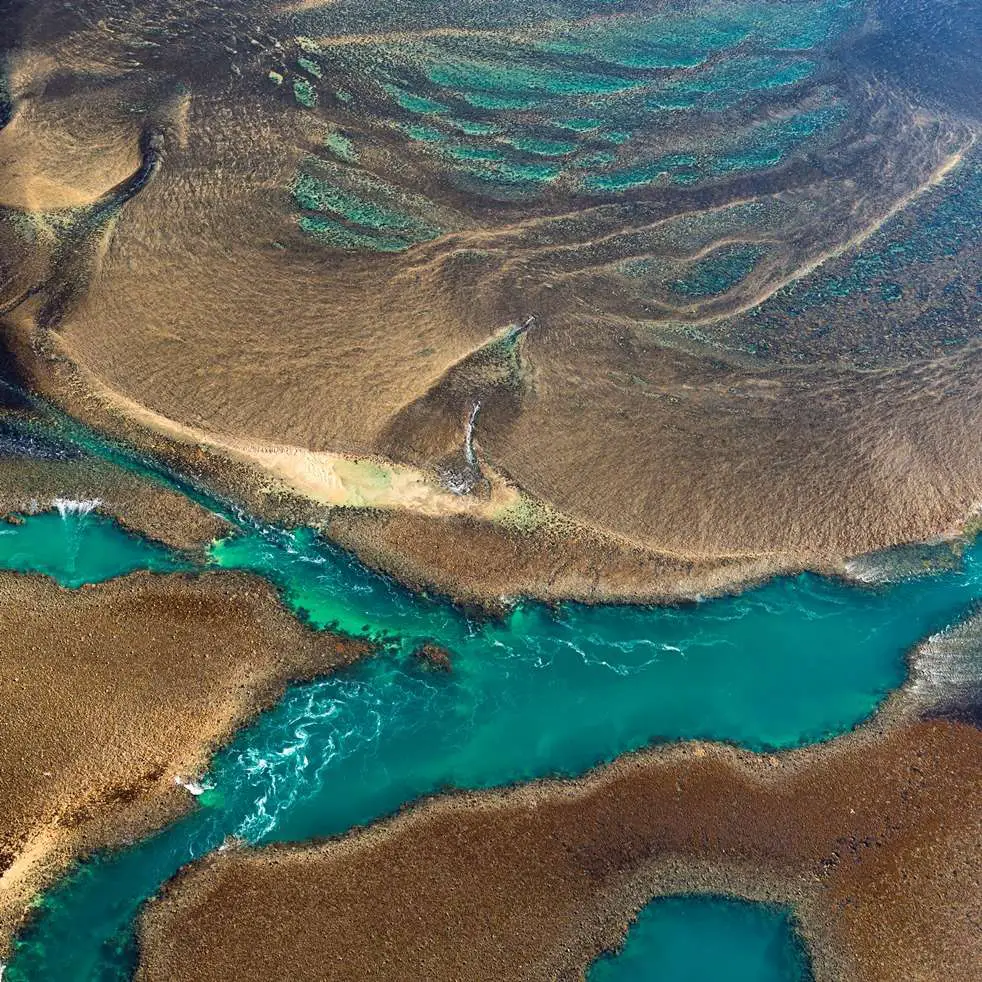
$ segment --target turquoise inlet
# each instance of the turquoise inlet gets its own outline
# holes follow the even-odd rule
[[[169,552],[166,548],[126,532],[111,520],[93,511],[96,502],[56,500],[51,511],[18,519],[19,524],[0,523],[0,568],[47,575],[63,586],[73,588],[88,583],[97,583],[141,569],[157,572],[169,572],[190,568],[190,563]]]
[[[806,953],[788,911],[782,908],[717,897],[686,896],[655,899],[643,910],[629,931],[623,948],[615,954],[605,955],[596,961],[587,975],[587,982],[765,982],[810,982],[812,975]]]
[[[982,296],[982,150],[967,148],[978,131],[980,81],[962,40],[978,28],[976,15],[905,15],[930,0],[741,0],[656,4],[603,0],[484,3],[161,3],[20,3],[4,44],[33,65],[57,64],[47,88],[29,73],[0,71],[0,127],[67,162],[66,175],[115,161],[139,169],[66,196],[48,164],[4,197],[2,377],[63,379],[91,370],[111,390],[205,429],[326,449],[385,449],[407,461],[468,425],[455,444],[475,468],[486,412],[488,464],[515,465],[516,481],[538,483],[524,406],[594,428],[643,404],[672,438],[649,448],[649,458],[700,436],[711,413],[728,413],[794,481],[793,441],[818,454],[854,433],[875,407],[883,414],[875,446],[899,445],[914,414],[932,402],[910,458],[927,469],[938,451],[932,495],[971,480],[938,450],[969,376]],[[383,821],[437,795],[583,777],[625,755],[684,741],[710,741],[769,756],[836,740],[872,719],[892,726],[897,705],[929,708],[970,690],[971,670],[956,673],[924,642],[982,610],[982,541],[913,546],[854,559],[844,577],[797,574],[659,606],[505,601],[495,616],[409,589],[363,565],[312,528],[274,527],[152,457],[104,438],[0,379],[0,454],[43,461],[99,461],[168,488],[224,519],[222,538],[185,553],[127,531],[94,501],[43,500],[0,523],[0,571],[37,576],[64,601],[99,604],[107,581],[134,573],[233,583],[246,573],[271,585],[283,607],[309,629],[368,641],[360,662],[289,687],[178,787],[188,809],[139,839],[81,857],[33,901],[0,966],[1,982],[132,982],[141,912],[185,866],[233,845],[311,844]],[[688,893],[647,902],[617,948],[582,966],[588,982],[814,982],[809,954],[790,908]],[[513,318],[530,328],[529,371],[509,376],[473,345]],[[111,332],[123,305],[154,307],[153,282],[175,270],[196,317],[161,303],[151,322]],[[676,466],[711,490],[736,472],[707,439]],[[369,383],[296,407],[307,373],[329,388],[357,359]],[[575,434],[549,448],[566,468],[599,455]],[[208,311],[227,307],[242,342],[229,358]],[[826,429],[819,403],[841,384],[847,427]],[[827,496],[896,475],[891,465],[848,474]],[[580,866],[604,877],[604,817]],[[658,482],[640,476],[634,511],[657,508]],[[788,537],[815,496],[804,478],[802,498],[784,517]],[[21,867],[17,841],[0,858],[4,887]],[[254,413],[256,399],[288,387],[278,414]],[[397,376],[422,365],[419,392],[398,394]],[[913,484],[869,507],[903,510]],[[149,332],[158,338],[143,366],[128,356]],[[119,8],[93,34],[85,7]],[[250,389],[249,359],[268,358],[270,371]],[[562,506],[571,513],[595,504],[587,486]],[[883,840],[856,818],[857,849]],[[79,345],[67,343],[104,312],[108,321]],[[961,76],[974,81],[955,101],[947,90]],[[867,810],[891,821],[889,795]],[[911,700],[889,701],[912,675]],[[905,511],[894,528],[923,527]],[[55,11],[46,26],[30,8]],[[209,383],[194,401],[197,372]]]
[[[135,962],[134,923],[141,904],[181,867],[234,837],[255,844],[335,835],[394,813],[408,802],[451,788],[488,788],[550,775],[573,776],[652,743],[696,738],[731,742],[753,750],[778,750],[833,738],[866,719],[906,675],[906,654],[917,641],[958,621],[982,594],[982,545],[971,546],[953,569],[863,586],[806,574],[775,580],[739,595],[663,607],[518,604],[502,619],[472,618],[452,604],[414,594],[368,570],[306,528],[290,532],[265,525],[156,464],[48,411],[52,426],[32,428],[21,440],[54,440],[158,481],[221,515],[241,531],[211,547],[205,567],[253,572],[274,584],[286,606],[315,629],[332,629],[375,642],[377,654],[320,681],[296,686],[217,755],[202,782],[209,787],[186,817],[128,848],[89,857],[44,895],[12,949],[3,982],[117,982],[130,978]],[[26,571],[42,570],[67,585],[140,568],[186,568],[186,562],[127,534],[84,508],[63,507],[9,527],[25,548],[2,547],[0,565]],[[452,657],[452,672],[434,671],[415,656],[426,641],[444,645]],[[861,567],[865,580],[891,573],[892,559],[874,557]]]

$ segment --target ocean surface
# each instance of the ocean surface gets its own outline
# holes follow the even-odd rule
[[[623,948],[616,953],[602,956],[589,971],[586,982],[759,982],[811,982],[812,975],[807,957],[789,912],[782,908],[719,897],[685,896],[655,899],[643,910],[629,931]]]
[[[0,568],[45,575],[72,589],[135,571],[241,570],[260,575],[276,587],[285,606],[310,626],[372,641],[375,655],[330,677],[291,687],[278,705],[245,727],[196,779],[196,805],[188,815],[129,847],[89,856],[40,898],[2,973],[4,982],[125,982],[135,967],[134,923],[142,904],[185,864],[235,839],[249,843],[296,842],[342,834],[446,789],[483,789],[550,776],[577,776],[633,750],[682,739],[725,741],[753,751],[780,751],[833,739],[868,719],[908,676],[910,651],[924,639],[950,636],[982,600],[982,544],[945,565],[930,551],[872,557],[855,563],[856,582],[808,575],[780,578],[737,595],[661,607],[518,604],[501,618],[480,618],[373,573],[311,531],[270,527],[154,463],[51,414],[50,426],[0,424],[0,452],[66,459],[89,453],[164,483],[227,518],[238,531],[198,556],[179,554],[124,531],[90,502],[44,501],[19,524],[0,525]],[[417,5],[340,1],[289,17],[290,45],[255,40],[261,62],[247,67],[290,112],[331,111],[318,145],[300,159],[280,197],[305,244],[336,253],[401,253],[471,222],[437,197],[544,208],[554,199],[597,208],[652,192],[698,192],[732,176],[765,182],[774,168],[795,163],[817,167],[849,126],[864,125],[866,89],[891,79],[903,96],[975,123],[980,110],[979,4],[965,0],[813,0],[794,4],[730,2],[675,16],[590,17],[617,3],[556,3],[557,23],[529,31],[529,3],[498,3],[494,24],[480,21],[488,4]],[[790,319],[870,296],[893,333],[900,302],[917,304],[916,332],[953,346],[953,309],[975,332],[982,287],[976,267],[980,166],[976,155],[957,174],[959,194],[942,199],[932,219],[898,245],[891,226],[844,271],[777,294],[753,328],[777,350]],[[808,962],[787,911],[721,897],[656,899],[638,916],[621,951],[594,963],[589,982],[807,982]],[[786,255],[771,237],[799,220],[779,194],[767,208],[735,205],[703,219],[679,221],[643,244],[625,240],[609,255],[593,258],[592,232],[577,246],[662,310],[682,310],[785,272]],[[152,74],[170,58],[230,74],[240,71],[234,45],[212,43],[226,15],[169,6],[167,44],[134,40]],[[402,188],[400,167],[378,178],[380,133],[427,179]],[[334,50],[309,38],[377,31],[372,43]],[[416,656],[427,642],[447,648],[453,671],[436,671]],[[51,20],[53,38],[77,30],[81,4]],[[0,382],[0,405],[21,408],[31,400]],[[478,28],[489,26],[520,32],[490,44]],[[946,280],[938,268],[957,253],[968,257]],[[0,127],[13,108],[0,76]],[[251,24],[252,5],[228,2],[241,22]],[[369,107],[357,124],[345,125],[349,104]],[[851,167],[848,154],[827,163],[830,176]],[[398,31],[433,29],[408,45]]]

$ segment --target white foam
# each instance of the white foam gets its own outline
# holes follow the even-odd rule
[[[443,474],[443,483],[447,490],[456,495],[461,496],[467,494],[473,486],[473,483],[468,476],[462,476],[447,472]]]
[[[200,782],[192,778],[184,778],[179,775],[174,778],[175,784],[179,785],[189,792],[193,796],[197,797],[203,794],[208,790],[213,789],[214,785]]]
[[[918,648],[913,659],[911,689],[923,702],[941,704],[950,700],[973,695],[982,687],[982,617],[977,616],[933,635]]]
[[[62,518],[66,518],[70,515],[85,515],[90,513],[102,505],[102,499],[71,499],[58,497],[52,500],[52,504],[58,511]]]
[[[472,407],[466,426],[465,433],[465,442],[464,449],[466,460],[472,467],[476,467],[476,455],[474,449],[473,442],[475,426],[477,417],[481,408],[481,404],[478,400]]]
[[[878,563],[870,557],[863,556],[847,561],[844,566],[844,571],[847,577],[855,582],[871,584],[891,583],[895,577],[893,572],[886,563]]]

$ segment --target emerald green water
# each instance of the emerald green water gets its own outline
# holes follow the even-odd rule
[[[659,742],[690,738],[724,740],[757,750],[777,750],[831,738],[869,716],[906,675],[905,653],[919,640],[959,620],[982,593],[982,546],[968,548],[960,565],[920,578],[868,587],[807,575],[780,579],[736,596],[662,608],[519,604],[502,620],[473,619],[449,603],[413,594],[369,571],[309,530],[287,531],[261,525],[221,500],[121,447],[109,445],[69,420],[55,419],[55,439],[167,484],[220,514],[239,528],[239,535],[212,545],[205,563],[212,568],[253,571],[276,585],[285,605],[316,628],[330,627],[376,642],[378,654],[329,678],[291,688],[275,708],[261,716],[215,757],[202,783],[211,785],[188,816],[129,848],[90,857],[39,900],[35,915],[17,940],[4,980],[124,980],[134,966],[133,927],[140,905],[185,863],[219,847],[230,835],[252,843],[295,841],[338,834],[393,813],[409,801],[450,788],[485,788],[550,775],[578,775],[625,752]],[[43,571],[68,586],[138,569],[188,568],[189,560],[133,537],[87,508],[63,504],[61,510],[32,516],[0,537],[0,566]],[[453,672],[427,669],[413,654],[426,641],[439,642],[453,654]],[[14,436],[28,447],[38,447],[43,431]],[[875,559],[863,573],[875,579]]]
[[[533,35],[460,35],[401,41],[392,38],[356,49],[325,52],[307,38],[300,38],[299,77],[292,78],[295,99],[317,119],[329,118],[338,76],[352,84],[354,105],[367,98],[366,120],[406,136],[405,150],[423,156],[438,180],[426,188],[439,199],[440,180],[475,197],[518,203],[560,193],[612,197],[665,183],[689,188],[779,166],[832,140],[850,106],[837,104],[833,88],[823,83],[835,45],[863,20],[859,0],[803,0],[797,3],[725,2],[686,4],[684,9],[614,14],[599,3],[595,16],[550,17]],[[350,154],[339,158],[351,166],[351,175],[316,175],[320,188],[293,187],[300,228],[326,246],[345,251],[399,252],[429,240],[439,230],[416,229],[418,216],[402,215],[383,197],[383,214],[371,214],[372,188],[350,200],[345,182],[362,166]],[[797,86],[793,102],[808,109],[788,118],[784,101]],[[296,182],[302,186],[309,161],[304,161]],[[662,136],[670,124],[673,136],[667,145]]]
[[[67,503],[0,530],[0,568],[43,573],[72,588],[137,570],[248,569],[276,585],[286,607],[317,629],[332,628],[376,642],[377,655],[327,679],[291,688],[278,705],[246,728],[213,760],[192,813],[131,847],[87,859],[42,898],[3,975],[9,980],[124,980],[134,968],[133,925],[140,905],[185,863],[219,847],[230,835],[255,844],[335,835],[393,813],[408,802],[451,788],[484,788],[551,775],[572,776],[651,743],[694,738],[728,741],[755,750],[778,750],[829,739],[866,719],[906,675],[905,654],[916,642],[963,617],[982,597],[982,546],[972,546],[960,566],[919,579],[863,586],[806,576],[778,580],[737,596],[665,608],[518,605],[502,620],[477,620],[444,602],[410,594],[303,530],[291,532],[264,526],[200,489],[61,420],[59,437],[176,488],[232,521],[240,533],[214,545],[200,564],[134,536],[85,507]],[[529,197],[565,187],[607,197],[662,183],[693,185],[779,166],[795,154],[816,153],[849,113],[821,83],[828,47],[861,17],[863,5],[845,0],[812,0],[806,3],[725,2],[672,14],[572,19],[521,43],[450,38],[423,45],[382,45],[336,89],[343,53],[326,55],[310,43],[286,75],[285,96],[316,115],[336,98],[353,103],[370,83],[387,99],[380,123],[405,136],[413,151],[438,162],[461,186],[492,198]],[[684,897],[655,901],[643,911],[619,954],[597,960],[589,980],[803,982],[811,976],[786,911],[719,898]],[[305,160],[291,188],[301,230],[334,249],[399,252],[439,235],[432,204],[361,169],[359,147],[370,147],[370,133],[331,128],[323,138],[324,160]],[[804,308],[863,291],[900,300],[891,274],[933,261],[977,237],[970,206],[979,171],[974,166],[964,188],[907,246],[892,242],[859,252],[841,276],[786,289],[780,300]],[[698,298],[719,295],[751,273],[759,257],[751,247],[719,252],[670,284],[676,294]],[[454,671],[446,675],[420,663],[413,653],[432,640],[451,650]],[[675,114],[685,114],[671,154],[655,136]],[[812,94],[797,101],[784,90],[800,85]],[[730,126],[709,117],[732,111]]]
[[[743,280],[753,271],[765,251],[760,247],[753,245],[723,246],[714,251],[711,255],[695,264],[687,276],[672,283],[672,291],[685,297],[700,298],[721,294]]]
[[[797,935],[789,912],[783,908],[718,897],[685,896],[655,899],[641,912],[629,931],[623,948],[617,953],[603,956],[595,962],[587,976],[587,982],[761,982],[810,982],[812,975],[807,956]]]
[[[399,252],[413,242],[426,240],[438,234],[438,230],[418,218],[392,206],[388,201],[399,196],[398,190],[361,176],[362,195],[329,180],[300,171],[294,184],[293,195],[298,207],[307,212],[316,212],[300,218],[300,226],[309,233],[340,249],[371,249],[384,252]],[[363,196],[365,190],[382,197],[384,201],[373,201]],[[330,168],[327,173],[336,180],[343,172]]]
[[[47,575],[63,586],[74,588],[84,584],[100,582],[141,569],[164,573],[190,568],[190,563],[170,553],[167,549],[125,532],[111,520],[91,510],[92,502],[58,502],[55,510],[31,516],[19,525],[0,524],[0,568]]]

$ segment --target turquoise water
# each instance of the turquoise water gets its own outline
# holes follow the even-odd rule
[[[213,567],[256,572],[274,583],[287,607],[316,628],[332,627],[375,642],[380,653],[327,679],[295,687],[215,757],[203,782],[211,786],[188,816],[130,848],[89,858],[44,896],[16,945],[4,980],[124,980],[134,965],[133,924],[140,905],[185,863],[218,847],[231,835],[255,844],[334,835],[391,814],[410,801],[451,788],[483,788],[550,775],[576,775],[632,749],[685,737],[725,740],[763,751],[825,740],[865,719],[905,675],[905,654],[918,640],[960,619],[982,593],[982,546],[968,548],[960,565],[925,577],[866,588],[810,575],[779,579],[740,595],[664,608],[519,605],[503,620],[473,619],[451,605],[407,592],[305,530],[290,532],[264,526],[149,461],[101,441],[70,421],[61,419],[55,437],[175,488],[231,520],[242,532],[211,547],[208,563]],[[182,568],[184,561],[125,533],[94,513],[64,505],[61,511],[32,516],[5,534],[0,566],[43,570],[68,586],[141,567]],[[427,640],[445,645],[453,656],[453,672],[445,674],[420,663],[413,653]]]
[[[655,899],[641,912],[629,931],[623,947],[618,953],[601,956],[587,974],[587,982],[755,982],[810,982],[812,976],[808,959],[789,912],[783,908],[718,897],[685,896]]]
[[[0,568],[47,575],[63,586],[73,588],[89,583],[101,582],[141,569],[162,573],[191,568],[191,564],[163,547],[126,532],[110,519],[90,510],[90,504],[65,501],[55,510],[27,517],[20,525],[0,523]]]
[[[574,775],[651,743],[693,738],[725,740],[756,750],[778,750],[832,738],[869,716],[905,676],[905,654],[915,642],[957,620],[982,596],[982,547],[972,546],[960,567],[918,580],[864,587],[808,576],[780,579],[739,596],[665,608],[518,605],[502,620],[473,619],[449,604],[408,593],[307,532],[266,528],[195,488],[176,482],[181,490],[231,519],[241,533],[210,548],[208,566],[253,571],[276,585],[286,607],[313,626],[371,639],[380,649],[374,657],[329,678],[295,687],[213,759],[204,783],[211,785],[188,816],[128,849],[97,855],[79,866],[44,897],[17,946],[5,980],[120,980],[129,977],[134,959],[132,928],[139,905],[183,864],[236,837],[252,843],[308,840],[377,820],[419,797],[453,788],[483,788],[550,775]],[[783,116],[763,111],[774,90],[808,83],[824,69],[820,49],[842,33],[861,4],[844,2],[705,5],[703,14],[585,20],[509,50],[489,51],[457,39],[423,49],[378,51],[400,69],[379,85],[395,115],[383,123],[408,137],[416,152],[444,162],[467,187],[494,197],[571,186],[613,195],[664,180],[689,185],[778,166],[813,140],[829,138],[847,111],[838,105]],[[797,982],[808,978],[807,963],[786,911],[718,898],[682,898],[655,901],[640,915],[621,952],[592,966],[590,982],[648,978],[668,982]],[[363,172],[353,140],[334,129],[323,140],[334,170],[304,164],[292,189],[301,229],[331,247],[344,250],[401,251],[440,234],[428,204]],[[190,569],[190,561],[126,533],[99,515],[65,506],[0,531],[0,567],[44,573],[71,588],[141,569]],[[861,253],[841,277],[822,282],[815,304],[860,290],[895,299],[897,286],[883,276],[972,245],[978,231],[965,196],[951,199],[944,226],[925,224],[919,244]],[[685,297],[716,296],[751,273],[758,256],[737,250],[716,254],[670,285]],[[678,153],[647,149],[667,113],[716,114],[740,104],[742,120],[707,143],[696,126],[680,125]],[[330,105],[335,65],[311,51],[288,77],[287,94],[310,111]],[[88,450],[176,484],[154,467],[72,429]],[[414,652],[432,640],[450,649],[454,670],[448,675],[420,663]],[[371,147],[370,135],[358,130],[359,146]]]
[[[302,170],[297,174],[292,191],[296,206],[307,213],[299,221],[300,227],[306,232],[339,249],[348,250],[368,249],[381,252],[397,252],[409,247],[412,243],[434,238],[439,230],[421,219],[394,206],[389,202],[399,198],[399,192],[394,188],[362,176],[348,178],[344,170],[330,168],[323,179]],[[356,181],[361,185],[360,194],[341,185],[342,178]],[[374,201],[365,191],[379,199]]]
[[[205,491],[61,417],[53,433],[57,440],[156,479],[221,514],[240,529],[240,535],[214,544],[207,559],[212,567],[257,572],[275,585],[287,607],[316,628],[332,628],[376,642],[378,654],[328,678],[291,688],[279,704],[242,731],[213,761],[203,782],[211,786],[188,816],[128,849],[92,856],[46,894],[15,946],[4,982],[126,980],[133,969],[133,924],[140,905],[185,863],[218,847],[231,835],[255,844],[334,835],[393,813],[408,802],[451,788],[485,788],[550,775],[577,775],[628,751],[658,742],[695,738],[730,741],[755,750],[777,750],[831,738],[869,716],[906,675],[905,654],[917,641],[960,619],[982,593],[982,545],[972,545],[956,568],[880,586],[859,586],[809,575],[779,579],[736,596],[661,608],[518,605],[504,619],[473,619],[452,605],[406,591],[305,530],[290,532],[261,525]],[[184,561],[122,532],[97,515],[64,508],[11,527],[0,563],[13,568],[40,568],[66,585],[104,578],[140,565],[158,569],[181,567]],[[422,665],[413,652],[430,640],[450,650],[454,669],[447,674]]]
[[[425,192],[439,197],[439,179],[472,195],[500,201],[525,201],[566,192],[615,196],[662,179],[661,159],[673,155],[699,159],[669,170],[670,183],[689,186],[776,167],[811,141],[833,135],[835,120],[828,117],[815,129],[781,132],[780,117],[787,112],[788,90],[801,87],[794,97],[803,108],[827,102],[833,90],[827,85],[834,46],[862,20],[864,6],[854,0],[803,0],[795,3],[697,2],[681,10],[639,14],[598,9],[596,17],[548,17],[535,32],[465,35],[394,40],[325,53],[301,37],[300,77],[293,79],[294,97],[320,118],[330,117],[337,77],[351,83],[356,106],[365,98],[365,140],[376,126],[409,136],[404,150],[428,155],[424,166],[438,166],[438,180]],[[327,245],[345,250],[400,251],[431,238],[428,234],[406,235],[384,221],[380,243],[370,227],[348,230],[334,223],[358,222],[331,205],[333,222],[297,217],[302,229]],[[543,170],[522,156],[553,158],[559,166]],[[617,147],[610,155],[598,156],[600,140]],[[674,128],[670,142],[664,139],[667,124]],[[447,153],[431,153],[448,142]],[[359,160],[343,157],[356,170]]]
[[[694,265],[686,276],[673,282],[671,286],[674,293],[687,297],[696,299],[722,294],[744,280],[754,269],[765,252],[761,247],[749,244],[722,247]]]
[[[643,187],[665,178],[676,184],[690,184],[737,173],[766,169],[777,166],[811,140],[829,137],[847,114],[843,106],[831,104],[820,109],[797,113],[779,121],[752,125],[742,130],[738,129],[725,141],[718,141],[710,147],[692,146],[692,152],[668,154],[636,167],[596,172],[583,178],[583,186],[587,191],[608,193]],[[607,139],[613,138],[615,134],[609,132]]]

